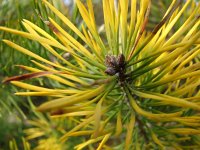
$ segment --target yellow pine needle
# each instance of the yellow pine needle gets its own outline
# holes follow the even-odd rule
[[[131,16],[130,27],[130,31],[128,32],[133,33],[134,28],[136,20],[136,15],[137,13],[136,12],[137,8],[136,10],[137,2],[136,0],[132,0],[131,3]],[[129,39],[131,37],[130,35]]]
[[[166,113],[154,114],[150,112],[148,112],[139,107],[134,99],[128,91],[126,89],[126,92],[128,96],[130,103],[133,109],[139,114],[153,120],[158,121],[163,121],[170,120],[170,118],[176,117],[181,115],[182,112],[170,113]]]
[[[81,67],[81,71],[87,72],[86,63],[81,59],[75,56],[76,57],[74,57],[76,61],[79,65]]]
[[[64,95],[61,95],[55,92],[16,92],[15,95],[22,96],[45,96],[60,97],[64,97]]]
[[[151,0],[148,0],[148,2],[146,1],[145,0],[144,4],[148,4],[148,6],[145,11],[146,11],[145,14],[144,20],[142,24],[141,28],[137,34],[137,37],[135,41],[134,40],[134,44],[133,47],[128,57],[128,60],[130,60],[133,55],[133,53],[139,42],[142,36],[148,22],[148,19],[150,14]],[[142,5],[144,3],[141,3],[141,7]]]
[[[126,55],[127,56],[133,46],[134,41],[136,36],[136,33],[133,37],[133,33],[137,30],[135,30],[136,19],[137,13],[136,14],[137,8],[136,9],[137,5],[137,1],[135,0],[131,0],[131,15],[128,33],[128,42],[129,40],[128,44]]]
[[[49,122],[46,122],[48,121],[44,119],[46,118],[38,113],[39,117],[40,115],[40,120],[34,120],[36,121],[32,120],[28,120],[28,123],[33,126],[35,126],[35,128],[30,128],[25,130],[26,131],[34,132],[35,129],[38,130],[43,129],[47,129],[47,130],[49,129],[45,127],[49,126]]]
[[[112,48],[111,43],[111,37],[112,31],[110,30],[114,29],[110,27],[113,27],[114,25],[113,26],[114,22],[111,16],[111,18],[108,17],[112,15],[110,13],[109,1],[105,0],[103,0],[103,4],[104,18],[104,23],[107,37],[108,43],[110,47],[111,48]],[[110,1],[114,2],[112,0]]]
[[[131,112],[130,121],[127,125],[127,130],[125,142],[125,150],[129,150],[131,145],[132,141],[133,132],[135,124],[135,115],[132,113]]]
[[[69,81],[78,78],[71,75],[63,75],[62,73],[58,75],[68,77],[67,79],[62,78],[56,75],[47,75],[46,77],[50,78],[63,84],[76,88],[76,84],[75,84]],[[19,67],[29,71],[36,72],[41,71],[43,71],[35,68],[34,68],[26,66],[19,65]],[[55,72],[56,74],[57,70],[51,69],[49,68],[51,67],[46,67],[46,68],[43,69],[53,72]],[[33,61],[33,62],[37,63],[34,61]],[[69,79],[71,80],[66,80]],[[81,83],[83,82],[78,82]],[[50,69],[47,69],[48,68]]]
[[[144,47],[144,48],[143,52],[144,51],[149,48],[150,48],[152,52],[158,49],[159,46],[161,46],[161,44],[156,46],[155,48],[154,46],[156,42],[157,42],[159,37],[160,37],[160,34],[164,27],[163,26],[166,22],[171,16],[175,9],[176,11],[178,4],[178,2],[176,5],[174,0],[171,4],[171,5],[163,18],[159,24],[153,29],[152,33],[148,36],[147,37],[145,41],[144,41],[142,45],[139,49]],[[136,36],[136,31],[138,31],[139,26],[141,22],[141,20],[136,22],[137,23],[135,29],[135,31],[133,35],[133,41],[135,40]],[[146,45],[149,45],[147,46],[146,47],[145,49],[145,44]],[[161,41],[164,42],[164,39]],[[139,15],[138,13],[137,18]],[[141,18],[143,17],[138,17]]]
[[[163,94],[153,93],[141,92],[133,90],[133,93],[141,97],[148,98],[155,100],[158,100],[163,101],[168,103],[168,105],[179,106],[179,107],[190,108],[197,110],[200,110],[200,106],[194,103],[188,101],[184,99],[174,97]]]
[[[171,4],[170,5],[166,11],[163,17],[163,18],[167,16],[171,10],[172,10],[176,3],[178,3],[178,1],[176,0],[172,0]]]
[[[171,68],[175,68],[173,67],[178,66],[174,72],[179,72],[182,68],[183,70],[183,66],[188,63],[191,62],[192,58],[193,60],[195,56],[199,54],[197,52],[198,47],[193,48],[191,51],[188,52],[184,55],[177,57],[177,59],[172,62],[174,63],[171,63],[171,66],[169,63],[165,64],[165,65],[162,70],[162,72],[166,74],[167,73],[171,71]],[[162,74],[161,72],[160,74]]]
[[[73,132],[67,135],[71,137],[72,136],[76,137],[79,136],[91,135],[94,131],[92,130],[84,130],[86,131],[81,131]]]
[[[94,116],[94,128],[95,132],[94,133],[94,137],[97,137],[99,133],[101,118],[102,113],[101,115],[102,111],[102,104],[104,100],[104,96],[97,104],[95,109]]]
[[[30,150],[30,145],[26,140],[25,138],[22,138],[23,146],[24,146],[24,150]]]
[[[195,36],[191,38],[193,39],[184,46],[185,47],[180,47],[176,49],[176,51],[171,52],[173,53],[168,54],[168,57],[164,58],[158,62],[153,64],[152,66],[155,66],[152,68],[157,68],[155,67],[165,64],[163,63],[168,63],[172,61],[172,59],[174,59],[184,52],[188,50],[189,47],[193,45],[194,41],[196,41],[198,38],[200,34],[200,33],[198,33],[194,35]]]
[[[188,29],[193,28],[193,24],[196,22],[197,22],[197,18],[195,18],[195,15],[199,8],[196,8],[186,21],[184,23],[178,30],[178,31],[171,36],[170,39],[166,40],[168,41],[164,43],[163,47],[169,46],[170,45],[176,41],[177,41],[178,38],[182,36],[181,35],[187,31]],[[198,27],[198,25],[199,23],[196,23]],[[194,30],[196,28],[195,26]],[[190,29],[189,31],[191,31]]]
[[[30,134],[28,133],[33,133],[37,131],[41,131],[41,129],[37,127],[33,127],[33,128],[26,129],[24,130],[26,134],[27,133]],[[37,124],[39,123],[34,122],[33,125],[34,123],[40,127],[42,127]],[[30,123],[31,123],[31,122],[30,121]]]
[[[117,13],[117,7],[116,9],[114,0],[106,1],[108,0],[104,0],[102,1],[103,5],[104,23],[106,34],[107,40],[109,47],[109,49],[113,50],[113,54],[118,55],[118,53],[121,53],[119,49],[119,31],[120,19],[120,15],[121,11],[119,7],[118,9],[119,9]]]
[[[181,79],[197,76],[195,77],[199,77],[200,75],[200,70],[192,72],[190,72],[182,75],[177,79]]]
[[[55,95],[60,94],[75,94],[81,92],[78,90],[71,90],[73,89],[69,90],[55,89],[43,88],[45,87],[36,86],[29,84],[18,81],[11,81],[11,83],[19,87],[29,90],[37,91],[39,92],[33,92],[33,94],[35,93],[36,95],[40,93],[43,95],[43,94],[47,93],[48,96],[48,94],[52,95],[50,94],[54,95],[55,93]],[[26,93],[27,93],[27,96],[29,92],[26,92],[17,92],[16,95],[26,95]]]
[[[85,147],[89,145],[97,142],[104,138],[104,136],[101,136],[94,139],[91,139],[83,143],[76,146],[75,145],[75,149],[80,150],[81,150]]]
[[[37,147],[33,148],[36,150],[49,150],[53,149],[58,150],[63,150],[64,149],[63,145],[58,142],[56,138],[57,137],[52,137],[45,139],[40,139],[39,141],[39,145],[38,143]]]
[[[81,110],[87,110],[85,111],[89,110],[93,110],[95,108],[90,105],[94,103],[99,99],[98,95],[97,97],[90,101],[86,102],[79,103],[79,105],[68,106],[68,107],[63,108],[64,112],[66,111],[69,112]]]
[[[58,65],[43,58],[39,56],[24,48],[12,42],[7,40],[3,40],[3,42],[4,42],[11,47],[23,53],[36,59],[46,63],[53,66],[63,69],[67,71],[70,70],[68,68]]]
[[[90,25],[91,23],[93,27],[96,31],[97,29],[95,19],[94,13],[92,0],[87,0],[88,12],[89,17],[91,21],[90,20]]]
[[[176,128],[172,129],[168,129],[169,132],[177,134],[187,135],[191,135],[200,134],[200,130],[199,129],[185,128]]]
[[[107,10],[108,14],[106,14],[109,19],[108,21],[110,21],[110,29],[112,33],[112,35],[114,35],[116,27],[115,29],[115,26],[117,22],[116,19],[117,21],[117,15],[118,15],[120,14],[116,14],[116,8],[114,0],[109,0],[107,4],[108,4],[108,12]],[[105,15],[104,17],[106,17]],[[121,14],[121,11],[120,12]]]
[[[41,131],[39,131],[33,130],[35,131],[30,134],[31,133],[26,133],[30,136],[26,136],[27,141],[28,140],[37,138],[45,135],[45,132]],[[25,131],[24,131],[25,133],[27,132]]]
[[[127,20],[128,12],[129,0],[121,0],[119,1],[121,8],[120,20],[121,26],[122,41],[123,53],[126,49],[127,43]]]
[[[87,32],[87,30],[84,26],[83,24],[82,27],[82,28],[84,35],[86,38],[88,42],[90,47],[92,50],[100,60],[102,62],[103,62],[101,54],[102,54],[101,51],[102,53],[102,49],[100,49],[100,48],[94,40],[92,36],[88,30]]]
[[[55,90],[51,89],[45,88],[37,86],[36,86],[29,84],[17,81],[11,81],[11,83],[17,86],[22,88],[36,91],[45,92],[52,92]]]
[[[117,5],[114,0],[110,0],[109,2],[110,16],[107,14],[108,17],[110,17],[108,21],[110,21],[110,29],[112,34],[111,36],[116,39],[114,40],[113,41],[113,46],[111,47],[115,48],[114,47],[116,48],[118,44],[117,42],[118,42],[119,31],[117,30],[119,30],[120,22],[120,17],[121,11],[119,7],[121,6],[115,6]],[[117,7],[119,8],[118,13],[117,11]],[[105,15],[104,17],[106,17]]]
[[[104,55],[103,57],[103,52],[99,45],[98,46],[98,42],[97,44],[90,32],[88,30],[88,34],[86,31],[83,31],[86,36],[87,38],[88,36],[88,40],[90,40],[92,47],[90,45],[90,47],[98,58],[99,60],[99,62],[104,63],[104,59],[103,61],[104,57],[103,59]],[[87,30],[85,29],[84,28],[83,26],[83,29],[84,30]]]
[[[176,70],[180,70],[183,69],[184,66],[188,63],[192,61],[192,59],[194,59],[199,53],[200,55],[200,46],[198,46],[192,50],[196,51],[195,52],[189,55],[186,59],[182,61],[180,65],[178,66]]]
[[[102,150],[102,149],[104,145],[107,141],[111,135],[110,133],[108,134],[106,134],[101,142],[98,147],[97,150]]]
[[[88,100],[93,97],[98,95],[105,90],[105,86],[103,85],[95,89],[82,92],[80,93],[82,94],[76,94],[72,96],[60,98],[61,99],[56,99],[52,101],[47,102],[40,105],[37,109],[39,111],[45,111],[53,109],[55,109],[63,107],[69,106],[73,104]]]
[[[87,56],[87,57],[92,58],[93,58],[92,54],[81,44],[68,33],[57,24],[53,19],[49,18],[50,21],[58,30],[59,31],[61,32],[55,33],[57,36],[62,38],[62,36],[64,40],[66,38],[65,42],[72,47],[78,51],[81,52]]]
[[[72,112],[59,115],[54,115],[50,117],[54,118],[58,118],[65,117],[69,117],[82,116],[88,116],[93,114],[95,112],[93,111],[79,111],[75,112]]]
[[[9,148],[12,150],[18,150],[17,144],[15,140],[11,140],[13,141],[9,141]]]
[[[60,141],[63,142],[68,138],[71,133],[73,133],[81,128],[86,127],[91,123],[91,121],[95,120],[94,119],[94,116],[92,116],[88,118],[80,123],[71,130],[65,134],[60,138]]]
[[[180,123],[181,124],[182,124],[186,126],[193,127],[200,127],[200,123],[192,123],[179,120],[174,120]]]
[[[77,8],[78,6],[81,15],[84,21],[88,27],[88,28],[91,32],[92,34],[96,34],[97,31],[96,30],[95,24],[93,19],[95,18],[91,17],[92,16],[94,15],[92,14],[90,15],[88,11],[86,9],[82,2],[80,0],[76,0]],[[91,7],[90,5],[89,10],[91,13]],[[88,1],[90,0],[87,0],[88,4],[92,3]]]
[[[94,131],[93,137],[97,137],[100,132],[102,131],[104,126],[107,122],[108,121],[103,121],[102,127],[101,125],[100,127],[101,122],[101,118],[102,114],[106,113],[109,109],[110,108],[109,106],[103,109],[102,104],[105,99],[106,96],[108,95],[109,91],[106,91],[106,92],[103,96],[99,101],[96,106],[94,116],[94,127],[95,133]],[[116,83],[114,82],[115,83],[111,84],[111,87],[114,87]]]
[[[31,40],[37,41],[43,43],[45,43],[52,46],[56,47],[60,49],[68,52],[68,49],[57,41],[53,41],[43,37],[36,35],[20,31],[4,27],[0,27],[0,31],[1,30],[12,33],[12,34],[16,34]]]
[[[200,63],[197,63],[193,65],[185,68],[179,71],[169,75],[166,75],[165,78],[161,79],[160,80],[150,84],[147,86],[151,85],[149,86],[157,86],[165,84],[170,82],[175,81],[186,78],[191,77],[198,76],[200,72],[198,71],[194,71],[200,68],[200,64],[199,66]]]
[[[200,22],[199,17],[195,19],[199,20],[194,22],[196,23],[191,27],[193,28],[190,28],[189,32],[184,36],[183,41],[187,41],[188,40],[196,34],[194,33],[198,34],[199,32],[199,28],[198,28],[200,24]],[[195,45],[196,40],[194,43]],[[198,39],[197,38],[197,40],[198,40]]]
[[[186,75],[188,75],[193,71],[198,69],[199,67],[199,63],[197,63],[191,66],[187,67],[186,67],[178,72],[176,72],[172,74],[166,75],[165,78],[161,79],[158,81],[150,83],[144,86],[149,86],[149,85],[153,86],[157,86],[168,83],[169,82],[175,81],[179,79],[187,78],[187,76],[185,77],[184,78],[183,74],[190,73]],[[167,61],[167,59],[163,58],[164,59],[159,62],[160,63],[154,64],[145,70],[149,70],[148,71],[159,66]],[[175,55],[179,56],[178,55],[178,53],[176,54],[173,56],[171,57],[175,57]],[[169,56],[168,59],[170,59],[169,57],[171,56]],[[190,76],[192,76],[191,74]],[[169,63],[169,60],[168,61]],[[152,67],[153,66],[155,67]],[[149,69],[150,68],[152,69]]]
[[[87,83],[83,80],[82,80],[76,76],[75,75],[67,74],[61,74],[59,75],[69,80],[66,81],[71,80],[77,82],[83,85],[87,86],[90,84]],[[48,70],[54,72],[57,71],[51,67],[46,66],[41,64],[42,63],[35,62],[37,61],[32,60],[33,63],[42,68],[45,70]],[[65,83],[64,81],[63,83]]]
[[[79,71],[75,70],[70,70],[71,72],[64,71],[61,75],[60,73],[60,75],[68,79],[79,83],[83,85],[88,86],[91,84],[89,83],[85,83],[87,82],[83,80],[79,77],[84,77],[92,79],[99,79],[106,78],[106,76],[92,74],[88,72]],[[33,60],[31,61],[36,64],[38,66],[46,70],[48,70],[57,71],[54,69],[51,68],[53,67],[48,67],[37,62]]]
[[[76,27],[72,22],[71,24],[71,21],[67,18],[60,12],[54,7],[46,0],[43,0],[44,3],[48,6],[50,10],[54,12],[56,15],[57,16],[68,26],[69,26],[69,28],[75,32],[83,41],[87,43],[87,42],[84,36]]]
[[[164,149],[164,145],[162,143],[158,138],[155,133],[151,130],[151,134],[153,141],[161,147],[161,149]]]
[[[188,0],[184,5],[181,10],[180,10],[178,14],[176,14],[174,19],[168,24],[159,38],[159,39],[155,45],[155,47],[156,47],[162,43],[162,42],[166,37],[169,32],[177,21],[188,6],[191,1],[192,0]]]
[[[31,34],[37,35],[39,36],[35,31],[34,29],[39,30],[41,34],[43,34],[48,38],[51,40],[55,41],[57,41],[41,29],[40,28],[36,26],[36,28],[34,24],[27,21],[24,22],[23,23],[23,24]],[[43,43],[40,42],[42,46],[43,46],[56,57],[61,60],[68,65],[76,69],[77,69],[76,67],[66,60],[51,47],[50,45]],[[41,30],[43,31],[40,31]]]
[[[196,88],[199,84],[200,86],[200,79],[199,81],[195,81],[197,82],[193,84],[189,84],[189,85],[182,88],[177,89],[173,92],[169,94],[172,95],[173,95],[177,96],[183,94],[181,93],[186,93],[184,94],[191,92],[189,91],[193,88]]]
[[[174,118],[174,120],[178,119],[176,120],[181,120],[187,122],[195,122],[193,123],[198,122],[200,123],[200,116],[187,116],[189,117],[184,117]]]
[[[150,58],[157,55],[160,55],[165,52],[170,51],[176,50],[176,48],[184,46],[190,43],[192,40],[188,40],[187,42],[182,42],[172,45],[168,46],[164,48],[160,48],[155,51],[153,48],[154,51],[153,52],[151,48],[151,51],[148,51],[148,49],[146,50],[144,47],[144,51],[147,51],[149,53],[151,53],[146,57],[142,58],[131,63],[128,65],[132,65],[142,61],[148,58]],[[153,43],[155,43],[154,41]],[[149,47],[151,47],[150,45]]]
[[[121,134],[123,129],[122,120],[121,111],[119,111],[117,115],[117,120],[116,127],[116,131],[115,136],[117,136],[117,137]]]
[[[76,0],[77,7],[79,8],[79,11],[83,19],[89,30],[92,34],[94,38],[103,51],[104,53],[106,49],[105,46],[98,33],[95,25],[93,16],[95,15],[92,14],[90,15],[89,13],[93,13],[93,10],[89,10],[92,9],[91,6],[90,2],[91,4],[91,2],[88,1],[89,8],[88,12],[87,10],[83,4],[80,0]]]
[[[29,26],[34,30],[44,36],[50,40],[55,41],[53,42],[57,42],[58,41],[42,29],[33,23],[25,19],[24,18],[22,23],[28,25]]]

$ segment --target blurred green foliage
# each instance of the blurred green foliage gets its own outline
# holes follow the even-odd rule
[[[21,137],[23,134],[22,130],[25,126],[26,116],[29,116],[31,119],[32,112],[30,112],[29,105],[26,97],[20,97],[13,95],[18,89],[12,85],[6,84],[1,83],[0,87],[0,150],[8,149],[9,141],[14,138],[19,142],[21,143]],[[33,0],[0,0],[0,26],[5,26],[16,29],[21,30],[25,30],[21,23],[22,19],[32,20],[36,24],[41,27],[50,32],[49,27],[45,25],[42,19],[46,19],[49,15],[53,18],[55,18],[53,14],[52,14],[43,6],[41,1]],[[42,46],[35,42],[30,42],[30,40],[14,35],[0,31],[0,80],[2,82],[5,78],[18,75],[24,73],[24,71],[18,68],[16,65],[21,64],[25,64],[30,66],[34,66],[31,62],[29,57],[22,54],[5,45],[2,41],[2,39],[12,39],[14,42],[22,44],[24,47],[30,49],[35,53],[45,58],[51,57],[49,53],[44,50]],[[57,1],[53,0],[55,1],[51,1],[57,8],[67,15],[68,11],[67,7],[63,4],[62,0]],[[34,82],[37,84],[43,84],[43,80],[37,79],[29,82]]]

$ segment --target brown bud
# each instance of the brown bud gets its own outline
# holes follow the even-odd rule
[[[117,65],[117,61],[115,57],[110,55],[107,55],[105,59],[105,63],[107,67],[111,67],[115,68]]]
[[[110,67],[108,67],[105,71],[105,73],[112,76],[116,74],[116,70],[114,68]]]
[[[118,66],[120,67],[124,67],[125,63],[125,58],[123,54],[120,54],[117,59]]]

